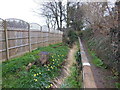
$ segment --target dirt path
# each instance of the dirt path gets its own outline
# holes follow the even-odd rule
[[[86,42],[83,42],[84,48],[88,59],[91,65],[91,67],[94,77],[97,87],[98,88],[115,88],[115,80],[113,78],[113,73],[112,75],[111,70],[101,68],[97,67],[92,63],[92,59],[91,55],[89,55],[87,47],[85,43]]]
[[[74,64],[72,63],[76,63],[75,58],[74,56],[76,51],[77,51],[77,47],[75,44],[72,49],[71,48],[68,54],[68,58],[67,58],[64,66],[62,70],[61,71],[61,75],[54,80],[53,81],[53,87],[51,88],[60,88],[60,87],[63,82],[65,78],[69,76],[70,70],[69,71],[70,67]]]

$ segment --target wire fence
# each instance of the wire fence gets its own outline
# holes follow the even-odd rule
[[[54,44],[62,42],[62,38],[63,32],[60,32],[62,31],[51,29],[49,31],[47,27],[43,27],[36,23],[28,23],[22,20],[13,18],[8,19],[4,20],[0,18],[0,60],[5,61],[3,60],[7,60],[14,57],[19,56],[27,52],[29,52],[39,47],[47,46],[51,44]]]

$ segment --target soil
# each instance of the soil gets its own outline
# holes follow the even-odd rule
[[[70,67],[74,64],[72,63],[76,63],[75,58],[74,56],[76,51],[77,51],[77,47],[78,46],[74,45],[73,46],[70,50],[68,54],[68,57],[65,61],[63,68],[61,69],[61,73],[59,77],[55,78],[53,81],[53,86],[50,88],[60,88],[60,87],[66,77],[67,78],[69,76],[70,70],[69,71]]]
[[[91,67],[95,81],[95,82],[97,86],[97,88],[115,88],[115,83],[116,81],[113,77],[115,76],[111,73],[113,72],[109,69],[106,69],[100,68],[96,66],[92,63],[92,57],[88,52],[88,48],[85,42],[83,40],[83,46],[85,51],[90,64],[91,64]]]
[[[110,69],[106,69],[100,68],[96,66],[92,63],[92,57],[88,52],[88,48],[85,42],[83,40],[82,44],[83,42],[83,46],[85,51],[90,64],[91,64],[91,70],[92,70],[96,85],[97,85],[97,88],[115,88],[115,82],[118,80],[112,77],[114,77],[114,76],[111,70]],[[53,81],[53,86],[50,88],[60,88],[60,86],[63,82],[65,78],[69,76],[70,70],[69,70],[73,63],[77,63],[75,61],[74,55],[77,50],[77,46],[75,44],[73,47],[69,52],[68,57],[65,62],[64,66],[61,70],[61,75],[55,79]]]

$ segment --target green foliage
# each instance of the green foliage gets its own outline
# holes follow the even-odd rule
[[[76,63],[77,61],[79,68],[80,66],[80,70],[82,70],[82,66],[81,55],[80,50],[78,50],[75,55]]]
[[[120,83],[115,83],[116,88],[119,88],[120,90]]]
[[[70,72],[70,76],[67,77],[64,82],[61,86],[61,88],[80,88],[81,86],[80,79],[79,81],[80,77],[79,79],[79,74],[76,64],[75,64],[70,68],[71,74]]]
[[[2,67],[3,82],[2,85],[3,88],[48,88],[52,86],[51,80],[59,75],[60,69],[62,68],[62,64],[67,56],[68,50],[69,50],[68,47],[61,44],[57,44],[55,45],[51,45],[46,47],[42,47],[38,48],[38,49],[26,54],[23,56],[16,58],[13,59],[8,61],[3,62]],[[41,66],[33,65],[29,71],[26,71],[26,67],[29,63],[34,61],[38,59],[39,58],[38,54],[42,51],[46,51],[50,53],[49,64],[47,65]]]
[[[70,24],[74,29],[74,30],[78,31],[84,28],[83,23],[81,20],[78,21],[76,20],[71,23]]]
[[[80,50],[79,50],[75,53],[75,57],[76,63],[71,66],[70,71],[70,75],[65,79],[63,85],[62,83],[61,88],[81,88],[81,84],[82,80],[80,77],[80,72],[82,68],[81,57]]]
[[[89,28],[87,29],[83,31],[82,30],[83,36],[83,38],[86,40],[90,40],[90,38],[94,35],[91,28]]]
[[[66,41],[65,42],[70,46],[72,46],[74,42],[76,42],[78,39],[76,32],[72,30],[69,30]]]
[[[94,52],[89,50],[90,55],[91,54],[93,61],[92,59],[92,63],[98,67],[106,69],[107,67],[108,66],[104,64],[102,60],[98,58]]]

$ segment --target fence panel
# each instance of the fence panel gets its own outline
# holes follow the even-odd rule
[[[6,19],[7,25],[8,38],[8,42],[9,56],[11,58],[18,56],[29,51],[29,47],[28,34],[28,23],[22,20],[16,19],[12,19],[14,18],[10,19]]]
[[[30,34],[31,38],[31,49],[33,50],[43,45],[40,44],[42,43],[41,34],[42,34],[41,31],[41,26],[39,24],[35,23],[30,23],[30,28],[31,36]]]
[[[6,56],[6,45],[5,42],[6,44],[5,39],[5,35],[4,26],[4,22],[1,18],[0,21],[0,60],[6,60],[7,59]]]
[[[22,20],[13,18],[9,18],[11,19],[5,19],[7,20],[0,19],[0,60],[6,60],[14,57],[19,56],[25,53],[35,49],[39,47],[45,46],[49,46],[48,45],[62,42],[62,35],[60,31],[52,29],[50,30],[46,29],[48,28],[44,26],[43,28],[38,24],[34,23],[30,23],[30,24]]]

